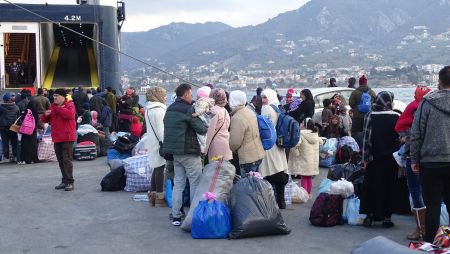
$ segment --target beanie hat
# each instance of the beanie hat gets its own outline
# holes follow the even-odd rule
[[[55,90],[53,94],[55,94],[65,97],[67,96],[67,93],[66,89],[62,88],[59,88]]]
[[[166,91],[164,88],[156,86],[147,89],[146,94],[147,101],[165,103]]]
[[[226,94],[224,89],[220,88],[216,89],[214,89],[211,94],[211,96],[214,100],[215,101],[215,105],[222,107],[224,107],[227,103],[227,99]]]
[[[247,100],[245,92],[238,90],[234,91],[233,90],[230,94],[230,99],[229,104],[231,108],[235,108],[239,106],[243,106],[246,104],[246,100]]]
[[[287,94],[293,95],[295,92],[296,91],[292,88],[290,88],[287,90]]]
[[[8,102],[11,101],[11,93],[8,92],[3,95],[3,100],[4,102]]]
[[[427,86],[417,86],[416,90],[415,91],[415,98],[419,103],[423,98],[423,97],[431,91],[431,89]]]
[[[209,96],[211,92],[211,88],[208,86],[204,86],[200,88],[197,91],[197,97],[200,98],[205,97],[209,97]]]
[[[261,87],[258,87],[256,90],[257,95],[260,95],[263,90]]]
[[[366,77],[364,76],[366,75],[362,75],[359,80],[359,85],[367,85],[368,81]]]

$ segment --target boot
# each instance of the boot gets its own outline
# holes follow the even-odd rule
[[[167,207],[166,201],[165,200],[165,196],[163,192],[159,193],[156,193],[155,203],[155,207]]]
[[[284,198],[285,192],[285,186],[283,185],[277,185],[275,186],[276,190],[276,200],[279,207],[279,209],[286,209],[285,196]]]
[[[418,210],[413,208],[412,212],[411,210],[413,216],[414,216],[416,223],[417,226],[416,227],[415,231],[410,234],[407,235],[407,239],[410,240],[414,240],[416,241],[420,239],[421,235],[418,219],[417,211]]]
[[[147,195],[148,197],[150,207],[151,206],[155,206],[155,202],[156,192],[154,191],[148,191]]]
[[[426,207],[421,207],[423,208],[416,208],[412,209],[417,211],[417,215],[416,217],[418,222],[417,224],[420,230],[420,235],[422,239],[425,237],[426,233],[426,223],[425,225],[426,219]]]

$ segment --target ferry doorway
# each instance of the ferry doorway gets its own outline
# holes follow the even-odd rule
[[[40,83],[40,75],[38,75],[39,63],[37,56],[39,55],[39,48],[37,42],[39,32],[37,23],[0,23],[0,76],[1,78],[0,83],[1,89],[12,90],[20,90],[24,88],[30,89],[34,92],[36,85]]]

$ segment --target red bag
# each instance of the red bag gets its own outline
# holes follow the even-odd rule
[[[443,226],[438,229],[435,237],[433,243],[433,245],[437,246],[441,248],[449,248],[450,246],[450,228],[447,226]]]
[[[329,227],[337,225],[342,225],[343,199],[341,195],[336,195],[325,193],[320,193],[316,199],[311,209],[309,219],[312,225],[316,226],[325,227]]]

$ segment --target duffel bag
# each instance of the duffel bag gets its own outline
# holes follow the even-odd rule
[[[343,204],[343,199],[341,195],[336,195],[325,193],[320,193],[316,199],[311,209],[309,219],[312,225],[317,226],[325,227],[329,227],[342,224]]]

